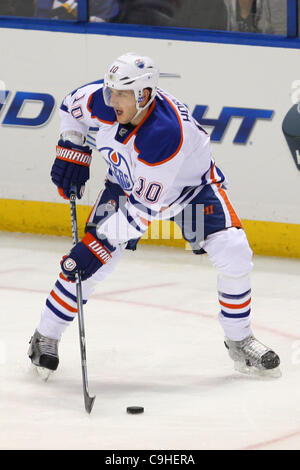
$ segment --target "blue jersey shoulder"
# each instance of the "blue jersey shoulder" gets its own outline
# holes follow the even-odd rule
[[[116,120],[116,116],[114,110],[110,107],[105,104],[103,96],[103,88],[100,88],[90,95],[87,105],[87,110],[91,113],[91,117],[97,119],[101,122],[109,124],[113,124]]]
[[[94,92],[90,94],[87,105],[87,108],[91,115],[91,117],[95,118],[104,123],[113,124],[116,120],[115,112],[112,108],[107,106],[104,101],[103,94],[103,88],[101,87]],[[85,88],[91,85],[100,85],[105,81],[102,79],[100,80],[94,81],[87,84],[81,86],[71,92],[69,96],[73,97],[73,104],[78,101],[85,96]],[[68,108],[65,103],[64,99],[59,109],[68,112]],[[80,91],[84,92],[78,97],[80,98],[74,96]]]
[[[140,153],[138,159],[147,165],[152,166],[162,164],[174,157],[180,150],[182,143],[182,127],[180,118],[175,108],[170,101],[164,98],[157,98],[151,107],[149,115],[138,131],[136,136],[135,143],[136,150]]]

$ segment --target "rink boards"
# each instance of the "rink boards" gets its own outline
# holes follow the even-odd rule
[[[211,135],[214,158],[229,180],[230,197],[242,220],[251,245],[256,253],[284,256],[300,257],[299,237],[300,227],[299,155],[298,150],[292,155],[282,130],[282,123],[287,113],[300,98],[299,51],[295,49],[142,38],[0,28],[0,51],[2,59],[0,91],[0,122],[2,149],[2,166],[0,174],[0,230],[66,235],[70,233],[69,206],[60,199],[50,180],[50,172],[59,130],[58,108],[65,94],[81,85],[102,78],[107,67],[114,58],[127,51],[136,51],[153,57],[163,72],[180,74],[182,78],[163,78],[159,84],[188,105],[194,116]],[[106,169],[100,155],[94,150],[91,179],[88,184],[85,196],[79,207],[79,219],[82,226],[102,184]],[[163,226],[153,223],[151,236],[145,235],[145,242],[184,246],[180,231],[165,222]]]

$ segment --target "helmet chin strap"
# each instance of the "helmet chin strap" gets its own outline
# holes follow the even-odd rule
[[[148,102],[147,103],[144,107],[140,108],[138,105],[138,101],[136,101],[136,104],[137,112],[131,120],[131,122],[135,120],[140,114],[143,111],[151,105],[155,97],[155,96]]]
[[[135,120],[140,114],[143,110],[144,110],[148,107],[147,105],[142,108],[138,108],[137,112],[131,120],[131,122]]]

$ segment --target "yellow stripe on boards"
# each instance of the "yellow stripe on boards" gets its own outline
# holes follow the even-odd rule
[[[251,247],[254,253],[257,254],[271,256],[276,256],[300,258],[300,224],[293,224],[274,222],[247,220],[243,219],[242,221],[243,227],[247,235]]]
[[[70,208],[68,203],[56,203],[6,199],[0,199],[0,230],[5,231],[71,236]],[[300,258],[300,225],[272,222],[247,220],[243,219],[242,222],[251,247],[255,254]],[[153,221],[141,240],[142,243],[182,247],[186,245],[182,237],[181,231],[177,225],[172,222],[164,221]],[[91,210],[90,206],[77,204],[77,214],[80,239],[84,236],[85,223]]]
[[[64,204],[44,202],[6,199],[0,199],[0,230],[8,231],[36,233],[43,234],[72,236],[71,230],[70,207],[68,203]],[[77,205],[77,212],[78,224],[80,228],[80,237],[83,237],[84,224],[90,210],[89,206],[85,206]]]

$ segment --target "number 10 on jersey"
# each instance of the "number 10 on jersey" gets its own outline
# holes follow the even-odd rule
[[[157,202],[162,192],[163,188],[162,184],[157,182],[153,182],[149,183],[146,188],[146,182],[145,178],[139,176],[138,181],[139,186],[138,187],[134,192],[139,198],[144,198],[146,202],[152,203],[152,204]]]

